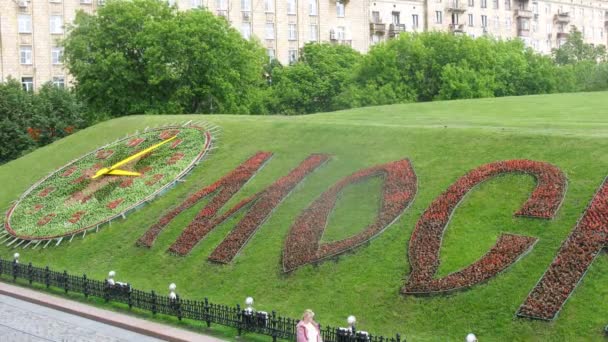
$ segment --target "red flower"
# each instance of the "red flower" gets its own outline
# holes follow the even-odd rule
[[[433,279],[440,264],[439,253],[442,237],[452,213],[471,189],[480,183],[502,174],[515,172],[530,174],[536,178],[538,184],[530,197],[515,215],[549,219],[555,215],[562,201],[566,187],[566,178],[558,168],[548,163],[525,160],[507,160],[483,165],[469,172],[454,183],[430,205],[418,221],[410,239],[409,258],[412,270],[406,285],[402,290],[403,294],[443,292],[471,286],[494,276],[506,268],[532,247],[536,239],[522,236],[503,234],[492,249],[482,258],[467,268],[439,279]]]

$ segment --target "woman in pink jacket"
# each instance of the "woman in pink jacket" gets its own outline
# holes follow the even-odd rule
[[[304,313],[301,320],[298,323],[296,327],[297,333],[297,342],[322,342],[319,324],[313,320],[314,316],[314,312],[308,308]]]

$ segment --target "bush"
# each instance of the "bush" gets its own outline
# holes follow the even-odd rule
[[[48,84],[43,85],[38,93],[34,93],[23,91],[20,82],[10,79],[5,83],[0,84],[0,164],[19,157],[24,153],[34,148],[43,146],[55,140],[70,134],[79,129],[87,126],[93,120],[87,113],[82,105],[71,91]]]

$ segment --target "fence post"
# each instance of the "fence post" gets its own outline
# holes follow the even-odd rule
[[[16,258],[13,262],[13,281],[16,282],[18,270],[18,266],[19,266],[17,259]]]
[[[45,269],[45,284],[48,289],[50,286],[50,270],[48,266],[46,266]]]
[[[273,342],[276,342],[277,340],[277,336],[276,317],[276,311],[273,310],[272,313],[271,322],[271,326]]]
[[[4,260],[2,259],[0,259],[0,275],[2,275],[4,270],[3,266],[4,264]]]
[[[128,294],[128,303],[129,309],[132,309],[133,304],[132,297],[132,288],[130,288]]]
[[[209,306],[208,299],[206,296],[204,299],[204,317],[207,324],[208,329],[209,328],[211,324],[210,316],[209,312],[210,310]]]
[[[33,267],[31,261],[28,265],[28,280],[30,285],[32,285],[33,279]]]
[[[236,307],[237,315],[237,322],[238,320],[237,327],[237,336],[240,336],[242,332],[243,324],[243,317],[241,309],[239,304],[238,303]]]
[[[88,280],[86,274],[83,274],[83,291],[85,298],[88,298],[89,291],[88,290]]]
[[[156,295],[154,291],[152,289],[151,293],[152,301],[152,312],[154,316],[157,312],[157,304]]]
[[[176,297],[177,312],[177,314],[178,320],[180,320],[181,322],[182,318],[181,301],[181,300],[178,294]]]
[[[401,342],[401,338],[399,333],[397,333],[396,336],[396,340],[397,342]],[[407,342],[405,340],[405,338],[403,342]]]
[[[67,270],[64,270],[63,277],[64,284],[64,288],[66,295],[68,292],[68,277]]]

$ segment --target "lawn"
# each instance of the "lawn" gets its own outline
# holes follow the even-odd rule
[[[257,309],[298,317],[305,308],[313,308],[321,324],[344,325],[347,315],[357,315],[359,329],[386,335],[401,333],[410,341],[462,341],[468,332],[475,332],[482,341],[523,341],[602,340],[603,328],[608,322],[608,257],[598,257],[555,321],[547,322],[514,318],[515,312],[547,268],[608,172],[608,93],[601,92],[410,104],[367,108],[297,117],[213,116],[133,116],[100,123],[0,167],[0,206],[5,208],[35,181],[75,158],[107,142],[149,126],[189,120],[204,120],[222,127],[219,148],[190,175],[186,181],[141,210],[87,237],[42,250],[19,249],[23,261],[102,279],[110,269],[117,271],[117,280],[130,282],[134,287],[165,293],[170,282],[175,282],[180,296],[229,304],[243,303],[246,296],[254,296]],[[413,227],[429,203],[466,172],[485,163],[509,159],[530,159],[549,162],[559,167],[569,179],[565,200],[553,221],[513,217],[514,213],[527,198],[535,183],[531,176],[511,175],[495,178],[476,187],[456,210],[444,236],[438,276],[457,271],[484,255],[503,231],[539,238],[532,251],[503,273],[485,283],[454,294],[428,297],[403,296],[398,292],[410,272],[406,251]],[[282,246],[295,218],[316,198],[338,180],[362,168],[409,157],[418,177],[418,192],[412,204],[396,222],[369,243],[335,259],[284,274],[280,266]],[[167,210],[195,191],[228,173],[257,151],[272,151],[273,159],[225,206],[224,210],[275,182],[312,153],[330,153],[334,158],[311,174],[282,202],[229,266],[207,262],[207,258],[243,214],[232,218],[213,231],[186,256],[180,258],[166,252],[204,202],[181,214],[160,234],[151,250],[135,246],[137,239]],[[327,242],[350,236],[372,221],[379,206],[381,180],[374,178],[346,189],[329,219],[322,241]],[[8,259],[16,250],[2,245],[0,255]]]

